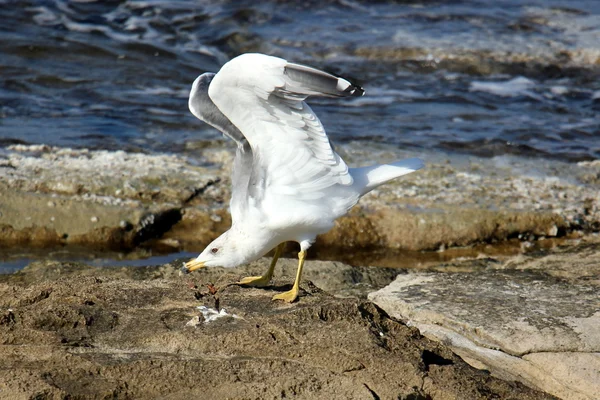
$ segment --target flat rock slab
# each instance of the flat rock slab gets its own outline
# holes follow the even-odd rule
[[[597,286],[592,283],[565,281],[534,270],[486,270],[469,273],[421,273],[400,275],[388,286],[369,295],[370,299],[393,316],[409,322],[427,335],[450,343],[476,365],[489,369],[504,377],[512,376],[563,398],[574,398],[573,393],[582,393],[580,398],[590,398],[600,392],[600,370],[578,370],[571,367],[574,353],[596,365],[600,344],[600,299]],[[543,373],[535,368],[548,370],[538,353],[554,355],[553,360],[558,363],[554,368],[555,375],[548,371]],[[593,377],[584,389],[573,384],[579,380],[588,381],[589,376]],[[547,382],[539,377],[549,377]],[[561,357],[562,352],[570,355]]]
[[[422,337],[417,330],[389,317],[372,303],[349,298],[335,298],[305,281],[299,303],[289,304],[271,301],[272,295],[289,287],[287,278],[263,289],[244,288],[230,284],[239,278],[227,274],[219,279],[198,274],[178,276],[175,264],[152,268],[92,268],[80,264],[38,263],[30,270],[0,277],[0,393],[2,398],[161,398],[172,399],[211,398],[277,399],[283,398],[322,399],[551,399],[548,395],[515,382],[506,382],[469,366],[444,345]]]
[[[514,270],[530,270],[545,274],[566,281],[583,283],[597,286],[600,292],[600,244],[598,236],[582,240],[579,244],[559,247],[546,253],[529,255],[520,255],[510,259],[509,261],[501,265],[500,268]]]

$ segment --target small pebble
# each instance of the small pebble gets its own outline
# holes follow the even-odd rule
[[[53,215],[50,219],[51,222],[54,222],[55,221],[55,217]]]
[[[212,221],[217,222],[221,222],[222,218],[218,215],[216,214],[212,214],[210,218],[211,218]]]
[[[189,326],[196,327],[202,324],[203,320],[200,319],[200,316],[196,316],[194,317],[186,323],[186,326]]]
[[[521,250],[524,251],[532,247],[534,243],[527,241],[521,243]]]
[[[50,207],[54,207],[57,205],[52,201],[48,201],[47,206]]]
[[[98,217],[94,216],[93,215],[90,219],[91,222],[95,223],[99,221]]]

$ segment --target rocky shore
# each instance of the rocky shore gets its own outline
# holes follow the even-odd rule
[[[510,380],[516,380],[564,399],[595,399],[600,391],[600,273],[600,243],[596,239],[571,246],[565,246],[550,251],[514,257],[504,262],[497,259],[489,258],[438,265],[429,272],[401,275],[385,288],[369,294],[369,298],[392,316],[398,318],[415,327],[425,336],[446,344],[471,365],[490,371],[495,376]]]
[[[372,303],[361,299],[362,295],[392,279],[390,269],[352,267],[331,262],[310,262],[305,275],[316,284],[304,281],[301,301],[290,305],[271,301],[273,292],[286,289],[294,274],[295,260],[284,260],[272,287],[261,289],[244,288],[230,284],[246,274],[254,274],[266,268],[269,260],[262,260],[233,271],[213,269],[182,277],[178,275],[179,264],[139,268],[96,268],[74,263],[37,262],[14,274],[0,276],[0,397],[14,399],[97,398],[242,399],[288,398],[317,399],[549,399],[553,397],[516,382],[505,381],[469,366],[445,345],[425,338],[418,331],[391,317]]]
[[[273,286],[260,290],[231,285],[243,275],[261,273],[269,261],[264,259],[232,271],[213,269],[182,277],[177,274],[181,261],[157,266],[96,268],[85,263],[60,262],[42,254],[59,249],[101,255],[110,251],[155,254],[199,251],[231,224],[227,210],[232,150],[219,142],[190,146],[180,155],[148,154],[16,145],[0,151],[0,256],[31,252],[36,260],[17,273],[0,275],[1,398],[184,398],[210,393],[212,398],[297,398],[508,399],[548,398],[591,399],[600,391],[600,305],[597,294],[600,281],[600,164],[596,162],[568,163],[510,157],[480,158],[427,153],[417,154],[352,143],[337,148],[352,167],[419,155],[427,161],[427,168],[374,191],[315,244],[307,264],[301,301],[290,306],[271,302],[272,292],[284,289],[295,274],[296,260],[288,258],[281,260]],[[290,245],[287,257],[295,255]]]
[[[141,244],[166,247],[171,251],[197,251],[229,227],[230,222],[227,210],[230,193],[229,177],[233,152],[218,141],[211,146],[192,150],[182,155],[158,155],[17,145],[9,146],[0,156],[0,245],[38,247],[73,245],[107,249],[132,249]],[[332,231],[320,237],[314,250],[398,249],[412,251],[435,250],[517,239],[526,247],[546,238],[575,237],[600,230],[600,164],[595,162],[574,164],[504,157],[488,159],[430,154],[418,154],[428,161],[425,169],[383,186],[364,198],[349,216],[340,219]],[[350,165],[364,165],[375,162],[384,162],[415,155],[373,147],[366,149],[358,144],[350,144],[339,149]]]

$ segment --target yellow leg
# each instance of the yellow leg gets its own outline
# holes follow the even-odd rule
[[[299,259],[299,263],[295,281],[293,286],[291,290],[286,292],[281,293],[273,296],[273,300],[283,300],[290,303],[296,300],[298,296],[299,290],[299,285],[301,278],[303,266],[305,259],[306,255],[306,251],[300,251],[298,254]]]
[[[237,284],[250,286],[257,287],[263,287],[268,285],[272,278],[275,266],[285,246],[285,243],[281,243],[275,248],[275,252],[272,261],[268,270],[263,276],[254,276],[246,277],[240,280]]]

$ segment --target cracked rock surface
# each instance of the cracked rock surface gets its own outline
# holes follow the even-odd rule
[[[368,295],[370,299],[391,315],[416,327],[426,336],[446,343],[458,354],[473,365],[491,371],[494,375],[508,379],[515,379],[565,399],[596,399],[600,389],[600,255],[600,244],[597,240],[526,256],[515,257],[503,263],[488,259],[480,260],[479,265],[468,272],[444,272],[444,266],[438,266],[435,272],[401,274],[387,287]],[[461,262],[456,260],[450,267],[455,269]]]
[[[372,303],[352,297],[342,298],[331,296],[305,280],[300,303],[286,304],[271,301],[273,293],[287,288],[291,275],[264,289],[244,288],[230,284],[254,269],[266,269],[270,260],[263,259],[247,268],[227,273],[217,270],[178,277],[178,265],[138,268],[95,268],[80,264],[35,262],[16,274],[0,276],[0,392],[4,398],[157,398],[178,399],[201,398],[221,399],[230,398],[261,399],[267,398],[338,399],[549,399],[553,397],[518,383],[503,381],[468,365],[443,345],[421,336],[418,331],[390,317]],[[350,287],[365,274],[364,270],[350,271],[353,267],[322,264],[318,271],[330,268],[333,280],[346,281]],[[207,310],[218,310],[223,317],[209,321],[203,317]],[[314,270],[311,274],[317,282],[324,282]]]

